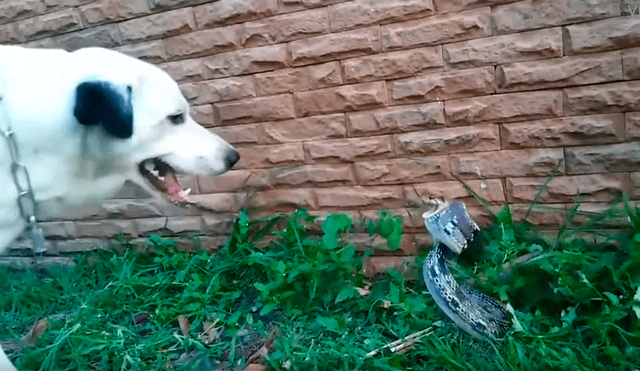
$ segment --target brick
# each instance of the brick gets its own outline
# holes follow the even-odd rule
[[[377,27],[371,27],[340,33],[318,36],[302,40],[291,41],[287,44],[290,51],[293,66],[298,66],[310,64],[315,64],[328,61],[379,53],[381,50],[380,35]]]
[[[564,171],[563,161],[564,159],[562,148],[548,148],[544,149],[504,150],[499,151],[456,154],[450,155],[452,173],[461,178],[465,179],[513,177],[534,176],[546,176],[552,174],[555,170],[561,173]]]
[[[236,100],[255,96],[255,89],[253,81],[250,77],[233,77],[229,78],[189,83],[180,85],[180,88],[185,97],[189,100],[191,104],[200,104]]]
[[[122,22],[118,24],[124,40],[129,42],[142,41],[154,38],[170,37],[186,33],[195,30],[195,19],[191,8],[184,8],[151,15]]]
[[[342,69],[345,79],[345,83],[353,83],[393,79],[417,75],[417,73],[442,70],[443,65],[442,54],[442,50],[440,46],[435,46],[416,49],[386,53],[350,59],[342,61]]]
[[[40,15],[44,13],[46,9],[45,4],[40,0],[7,0],[0,2],[0,24],[11,22],[26,18]]]
[[[405,79],[392,81],[388,83],[388,89],[391,100],[394,104],[405,103],[414,103],[428,101],[436,101],[492,94],[496,89],[495,85],[494,66],[475,69],[429,74]]]
[[[82,23],[80,15],[77,9],[68,9],[53,13],[37,17],[28,19],[20,22],[18,26],[21,34],[28,40],[45,37],[81,29],[82,27]]]
[[[570,88],[563,89],[564,115],[579,115],[597,113],[617,112],[636,111],[640,110],[640,102],[637,98],[640,94],[640,81],[630,81],[590,86]]]
[[[631,190],[630,197],[634,199],[640,199],[640,172],[631,172],[630,175]]]
[[[4,25],[0,25],[0,43],[7,44],[15,44],[24,42],[25,38],[20,29],[18,23],[11,23]]]
[[[189,200],[195,204],[199,208],[214,212],[219,212],[223,213],[228,212],[237,212],[241,209],[246,206],[247,195],[242,193],[214,193],[216,194],[196,195],[190,196]]]
[[[233,225],[236,218],[235,216],[229,215],[210,214],[202,216],[202,227],[201,231],[206,234],[223,235],[230,235],[233,231]]]
[[[277,0],[221,0],[198,6],[193,8],[196,18],[198,28],[209,28],[243,22],[255,19],[268,17],[277,13]]]
[[[629,16],[630,15],[638,15],[640,9],[638,5],[635,1],[631,0],[622,0],[620,4],[621,11],[621,15]]]
[[[476,124],[482,122],[505,122],[530,120],[562,116],[562,95],[560,91],[542,91],[539,92],[514,93],[453,100],[445,102],[445,111],[449,124],[453,126]]]
[[[273,70],[287,67],[289,63],[287,49],[285,44],[267,46],[247,49],[218,54],[210,57],[207,57],[202,60],[207,78],[217,78],[248,74]]]
[[[573,57],[566,57],[557,59],[515,63],[496,67],[496,82],[499,92],[505,92],[523,90],[535,90],[549,88],[582,85],[622,80],[622,60],[620,52],[610,52],[610,53]]]
[[[68,51],[73,51],[85,47],[96,47],[113,48],[122,44],[122,38],[117,24],[107,24],[109,25],[100,26],[39,40],[25,44],[26,47],[45,48],[62,48]]]
[[[244,125],[236,125],[223,127],[219,126],[209,130],[219,136],[226,141],[232,144],[258,144],[260,129],[258,124],[246,124]]]
[[[625,117],[626,139],[629,140],[640,140],[640,112],[630,112],[625,113]]]
[[[348,85],[311,91],[294,93],[295,106],[297,115],[301,117],[338,112],[353,111],[375,108],[384,106],[387,100],[387,96],[384,82],[374,82],[355,85]]]
[[[619,203],[593,203],[581,202],[577,207],[577,214],[571,218],[569,225],[579,227],[597,228],[604,232],[600,237],[606,240],[604,243],[615,246],[621,246],[621,242],[617,238],[621,237],[621,232],[624,233],[629,230],[631,224],[623,204]],[[584,235],[593,240],[597,239],[592,231],[588,232],[585,231]]]
[[[393,145],[391,136],[383,136],[379,137],[355,138],[308,142],[303,143],[310,158],[314,161],[351,162],[368,158],[387,158],[393,155]]]
[[[408,132],[420,130],[427,130],[445,127],[444,104],[441,102],[423,104],[400,106],[347,114],[350,135],[354,136],[395,133]]]
[[[149,0],[150,5],[152,10],[156,11],[159,10],[163,10],[174,9],[180,7],[195,5],[208,2],[212,0]]]
[[[161,217],[159,218],[151,218],[135,219],[134,224],[136,229],[141,236],[148,235],[165,231],[165,227],[167,223],[167,217]]]
[[[329,20],[326,8],[319,9],[280,15],[268,18],[269,19],[243,23],[241,42],[244,47],[252,47],[276,43],[281,43],[325,34],[329,32]]]
[[[302,143],[286,143],[284,144],[246,147],[238,148],[241,158],[235,168],[244,169],[270,168],[278,166],[300,165],[304,163],[305,159]]]
[[[313,210],[317,208],[317,203],[315,197],[315,191],[311,189],[299,189],[281,189],[269,190],[257,193],[248,199],[248,207],[259,209],[262,212],[289,211],[300,208],[309,209]]]
[[[128,219],[173,216],[195,215],[199,213],[195,210],[191,209],[185,209],[174,205],[161,198],[155,199],[145,200],[134,199],[124,200],[114,200],[100,205],[100,213],[93,217],[98,219],[109,218],[117,218]],[[197,193],[196,186],[188,183],[184,177],[180,177],[180,182],[187,188],[191,188]],[[87,219],[80,214],[78,214],[76,219]]]
[[[175,234],[189,232],[199,232],[202,230],[203,222],[202,218],[199,216],[192,216],[190,217],[171,217],[167,218],[167,222],[165,228],[171,233]]]
[[[198,188],[202,194],[228,192],[236,192],[244,190],[271,188],[270,173],[268,170],[258,169],[251,169],[249,170],[232,170],[214,177],[198,177]]]
[[[99,249],[105,249],[109,248],[109,242],[102,239],[72,239],[74,240],[55,241],[51,241],[56,243],[56,249],[58,253],[71,253],[84,252],[91,251]]]
[[[340,85],[342,84],[342,80],[339,62],[328,62],[322,64],[300,67],[275,70],[276,71],[262,73],[254,75],[257,93],[262,96],[318,89]]]
[[[407,281],[417,280],[418,272],[415,261],[415,257],[389,256],[372,256],[366,260],[364,268],[364,274],[368,277],[373,278],[380,274],[385,273],[391,269],[393,269],[403,275]]]
[[[640,171],[640,142],[625,143],[591,146],[573,147],[565,149],[566,155],[566,166],[567,174],[607,173],[611,172],[634,171]]]
[[[228,27],[197,31],[174,37],[164,39],[165,47],[168,59],[177,59],[214,54],[226,52],[238,49],[240,44],[239,35],[239,26]]]
[[[136,58],[155,64],[160,63],[166,60],[166,55],[163,42],[160,40],[155,40],[153,41],[126,45],[115,48],[115,50]]]
[[[406,158],[390,159],[371,161],[355,162],[354,167],[359,184],[368,185],[401,184],[427,182],[449,179],[451,179],[447,156],[434,156],[432,157]]]
[[[398,135],[395,136],[396,147],[398,155],[429,155],[441,153],[474,152],[481,151],[500,150],[500,138],[498,125],[473,125],[475,126],[449,128],[416,132]]]
[[[157,66],[162,69],[172,77],[178,83],[198,81],[204,80],[206,78],[203,65],[201,59],[189,59],[164,63]]]
[[[437,13],[446,13],[468,9],[482,7],[486,6],[503,4],[512,2],[520,0],[433,0]]]
[[[134,222],[130,220],[102,220],[100,221],[81,221],[75,222],[77,237],[83,238],[84,237],[102,237],[100,238],[108,237],[106,238],[113,237],[119,234],[123,234],[134,237],[138,235],[134,226]]]
[[[521,221],[525,219],[539,228],[549,228],[558,229],[565,224],[567,211],[564,204],[508,204],[509,210],[514,221]]]
[[[86,26],[93,26],[132,18],[151,13],[148,0],[103,0],[89,3],[89,4],[79,7],[82,16],[86,22]]]
[[[640,48],[633,48],[631,49],[626,49],[622,50],[622,60],[624,75],[624,79],[633,80],[640,79]]]
[[[75,229],[75,225],[73,222],[66,221],[62,222],[49,222],[39,223],[43,230],[45,238],[74,238],[76,235]]]
[[[346,126],[344,114],[331,114],[333,115],[320,116],[291,120],[262,123],[260,136],[263,142],[271,144],[279,143],[303,141],[313,141],[346,137]]]
[[[525,61],[531,60],[553,58],[562,56],[563,50],[562,32],[560,28],[553,28],[508,35],[490,37],[477,40],[460,42],[444,45],[443,53],[446,69],[458,69]]]
[[[414,203],[418,205],[429,201],[430,198],[442,198],[463,203],[469,206],[481,206],[480,202],[465,188],[465,184],[470,188],[483,200],[490,203],[505,204],[505,196],[502,181],[498,179],[490,179],[486,180],[470,180],[463,183],[459,181],[439,181],[413,185],[404,187],[404,192],[408,199],[415,199]],[[424,228],[423,221],[420,216],[420,227]]]
[[[421,46],[434,45],[491,36],[490,8],[486,7],[452,14],[437,15],[423,19],[404,22],[381,26],[382,42],[385,51],[400,49],[406,49]]]
[[[189,112],[192,118],[199,124],[205,127],[209,127],[215,125],[214,115],[213,110],[213,106],[209,104],[197,106],[191,106]]]
[[[97,0],[42,0],[46,6],[47,12],[51,12],[61,10],[65,8],[76,7],[92,2]]]
[[[111,199],[137,199],[152,198],[153,196],[148,191],[144,189],[139,185],[129,180],[127,180],[123,186],[115,193]]]
[[[165,211],[168,214],[173,214],[167,211],[167,205],[162,203],[162,200],[156,200],[152,202],[137,200],[127,200],[125,201],[114,201],[107,203],[101,205],[97,214],[94,214],[93,218],[97,219],[110,218],[108,219],[117,218],[125,219],[138,218],[148,218],[165,216]],[[82,212],[74,216],[77,219],[86,219],[82,216]]]
[[[287,13],[302,10],[325,6],[346,1],[348,0],[279,0],[279,13]]]
[[[271,181],[273,185],[289,186],[292,187],[317,186],[351,185],[355,183],[354,176],[351,169],[351,165],[345,164],[328,164],[324,165],[307,165],[291,167],[278,168],[271,171]]]
[[[279,120],[295,118],[293,101],[291,95],[277,95],[267,97],[251,98],[229,102],[215,103],[214,106],[217,117],[219,121],[225,124],[238,123],[261,122],[273,120]]]
[[[573,176],[558,176],[551,179],[544,190],[540,189],[548,179],[547,177],[535,178],[511,178],[506,180],[507,194],[507,202],[531,203],[539,193],[538,200],[543,203],[566,202],[573,202],[578,199],[583,202],[612,201],[623,190],[630,190],[629,182],[627,174],[614,174],[600,174]]]
[[[510,33],[581,22],[603,18],[619,16],[621,12],[620,6],[614,4],[609,0],[587,0],[583,1],[565,0],[525,0],[492,8],[492,23],[494,27],[494,34],[501,34]]]
[[[329,15],[330,19],[332,32],[337,32],[355,28],[377,24],[382,24],[399,22],[433,15],[434,8],[431,0],[395,0],[389,1],[367,0],[356,0],[331,6]]]
[[[640,17],[636,16],[625,16],[567,26],[564,27],[563,34],[565,49],[565,55],[572,55],[593,52],[627,48],[635,46],[640,46]]]
[[[377,208],[390,208],[402,206],[402,189],[398,186],[389,186],[367,187],[356,186],[354,187],[337,187],[316,189],[316,193],[318,201],[319,208],[352,208],[356,207]]]
[[[575,116],[507,124],[501,126],[502,147],[508,149],[546,147],[555,147],[592,144],[613,143],[625,141],[625,120],[623,114],[601,114],[603,115]]]

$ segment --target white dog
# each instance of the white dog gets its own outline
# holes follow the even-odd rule
[[[47,207],[102,201],[110,197],[130,179],[154,193],[162,193],[175,202],[184,201],[187,193],[177,182],[176,174],[217,175],[230,169],[240,158],[233,147],[195,122],[189,115],[189,106],[175,82],[163,71],[152,65],[110,50],[99,48],[86,48],[71,53],[61,50],[29,49],[16,46],[0,46],[0,255],[12,241],[24,232],[27,224],[21,215],[18,204],[18,191],[11,168],[13,161],[9,148],[10,142],[1,134],[10,127],[22,163],[28,171],[36,202],[47,201]],[[15,370],[0,347],[0,370]]]

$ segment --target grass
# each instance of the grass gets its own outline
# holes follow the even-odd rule
[[[509,305],[514,325],[505,338],[494,344],[477,342],[459,330],[441,314],[421,280],[409,281],[393,269],[370,280],[361,274],[363,262],[374,250],[359,251],[343,237],[358,227],[385,238],[390,246],[397,249],[401,235],[401,220],[385,212],[378,221],[359,226],[345,215],[333,214],[321,222],[321,234],[313,231],[319,222],[305,211],[253,221],[243,212],[235,222],[233,237],[216,253],[178,251],[173,241],[153,236],[145,246],[133,246],[124,239],[111,251],[97,251],[80,256],[72,270],[53,269],[44,272],[0,270],[0,332],[2,340],[19,339],[41,318],[48,318],[48,328],[12,358],[21,370],[190,370],[243,369],[246,359],[258,349],[270,333],[276,334],[274,344],[265,361],[270,369],[286,370],[638,370],[640,360],[640,213],[625,199],[604,212],[585,216],[575,208],[568,212],[566,223],[553,238],[545,238],[531,223],[514,220],[506,207],[495,216],[495,222],[481,233],[481,244],[450,265],[459,282],[466,282]],[[429,333],[404,352],[394,353],[386,349],[371,357],[367,353],[427,328]],[[615,221],[619,231],[594,242],[593,233]],[[416,260],[418,268],[429,249]]]

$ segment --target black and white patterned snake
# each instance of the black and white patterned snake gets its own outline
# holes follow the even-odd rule
[[[466,332],[475,338],[481,340],[495,340],[505,333],[509,326],[508,312],[500,302],[482,293],[475,291],[469,287],[459,285],[451,274],[447,266],[447,258],[457,256],[473,242],[480,229],[468,214],[464,205],[456,202],[437,202],[435,210],[426,212],[422,215],[427,229],[433,238],[433,248],[426,258],[423,268],[423,276],[428,290],[433,297],[436,303],[450,319]]]

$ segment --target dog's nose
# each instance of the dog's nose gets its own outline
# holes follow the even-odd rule
[[[235,164],[239,161],[240,157],[239,153],[235,150],[230,150],[227,154],[225,160],[228,169],[232,168]]]

